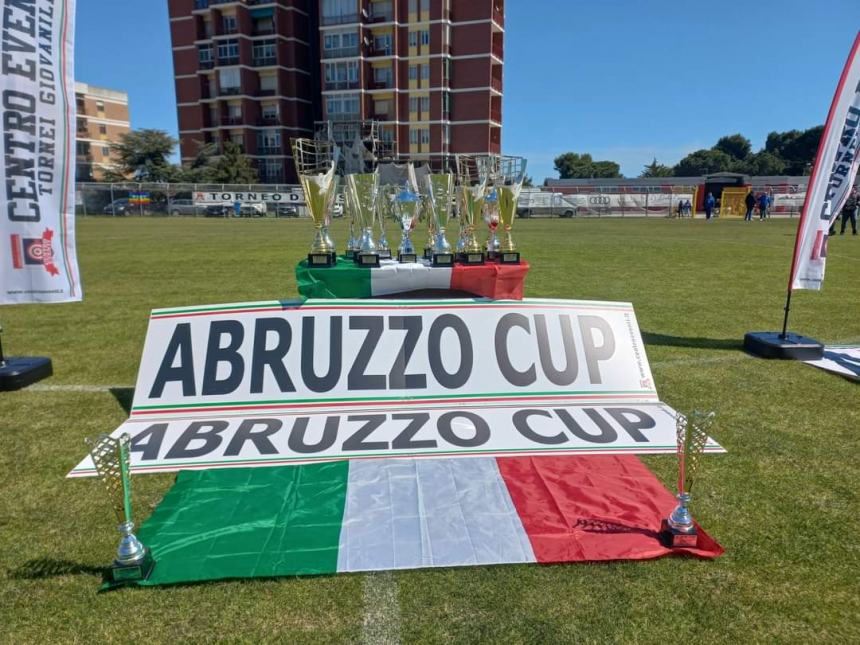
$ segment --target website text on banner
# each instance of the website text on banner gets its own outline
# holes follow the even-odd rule
[[[0,160],[0,188],[3,192],[0,202],[0,242],[5,248],[0,257],[0,304],[16,303],[80,301],[82,294],[75,245],[74,222],[74,181],[76,144],[72,128],[75,117],[75,102],[73,68],[74,0],[33,0],[21,3],[4,0],[0,3],[3,15],[0,101],[3,154]]]
[[[543,453],[550,449],[568,452],[674,452],[674,413],[659,402],[632,306],[626,303],[526,299],[522,301],[384,301],[309,300],[302,303],[265,302],[154,311],[151,317],[129,421],[116,431],[133,434],[133,470],[159,470],[220,465],[261,465],[364,456]],[[83,462],[74,474],[88,475],[92,466]]]
[[[828,231],[834,218],[838,216],[850,193],[858,170],[858,149],[860,145],[860,32],[858,32],[838,85],[828,116],[812,172],[797,235],[789,285],[790,289],[803,289],[820,290],[824,278],[827,249]]]

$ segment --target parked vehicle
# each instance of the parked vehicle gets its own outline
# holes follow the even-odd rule
[[[278,204],[276,209],[276,213],[278,217],[298,217],[298,209],[296,206],[285,204]]]
[[[232,206],[229,206],[225,204],[214,204],[206,206],[205,215],[207,217],[226,217],[231,214],[233,210]]]
[[[171,215],[177,216],[184,215],[195,215],[201,210],[192,199],[174,199],[169,201],[167,212]]]
[[[126,198],[115,199],[115,200],[103,208],[104,214],[108,215],[123,216],[127,214],[129,207],[129,200]]]

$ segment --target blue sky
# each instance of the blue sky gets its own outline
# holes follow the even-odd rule
[[[552,158],[565,151],[589,152],[596,158],[618,161],[625,176],[635,176],[652,157],[671,165],[692,150],[713,145],[719,136],[739,132],[751,138],[755,149],[762,146],[768,131],[806,128],[823,122],[847,53],[860,26],[860,0],[725,0],[721,2],[650,0],[506,0],[503,151],[529,157],[529,173],[537,180],[554,175]],[[177,126],[166,0],[77,0],[76,79],[129,92],[133,128],[158,128],[176,134]]]

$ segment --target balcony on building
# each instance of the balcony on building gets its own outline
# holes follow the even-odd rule
[[[329,120],[333,122],[341,122],[360,121],[361,117],[360,113],[356,112],[334,112],[327,115]]]
[[[494,0],[493,5],[492,18],[499,26],[504,27],[504,3],[500,0]]]
[[[280,116],[276,114],[272,115],[263,115],[257,119],[257,125],[262,126],[276,126],[280,124]]]
[[[344,90],[359,89],[360,85],[358,80],[353,81],[347,80],[339,80],[335,81],[325,81],[324,86],[324,90]]]
[[[199,69],[202,70],[210,70],[214,68],[216,63],[212,60],[207,60],[205,61],[200,61],[199,64]]]
[[[359,56],[360,52],[358,46],[353,46],[349,47],[343,47],[328,49],[324,49],[322,55],[324,59],[355,57]]]
[[[252,58],[252,66],[256,67],[260,67],[273,66],[277,64],[277,59],[273,56],[266,57],[258,57]]]
[[[358,13],[340,13],[342,14],[323,15],[321,18],[321,24],[324,26],[357,23],[359,18]]]
[[[394,87],[393,77],[390,75],[386,76],[376,77],[369,81],[368,86],[368,90],[380,90],[393,89]]]
[[[491,80],[491,85],[492,89],[501,92],[502,90],[502,80],[501,76],[492,75]]]
[[[282,154],[281,147],[279,146],[270,146],[258,145],[257,150],[257,154],[261,156],[267,156],[278,155]]]
[[[389,56],[393,55],[393,46],[379,47],[374,46],[376,45],[372,45],[368,48],[367,57],[374,57]]]
[[[241,115],[228,115],[221,117],[220,122],[222,126],[233,126],[240,125],[244,122]]]
[[[217,63],[222,66],[238,65],[240,60],[238,56],[232,56],[230,57],[219,57]]]
[[[257,19],[253,21],[252,30],[252,36],[263,36],[275,34],[275,26],[272,18],[266,19]]]
[[[373,23],[381,23],[393,21],[393,8],[391,2],[380,2],[378,3],[371,3],[368,18],[368,22]]]
[[[242,91],[240,86],[230,86],[226,87],[219,87],[219,96],[230,96],[241,95]]]

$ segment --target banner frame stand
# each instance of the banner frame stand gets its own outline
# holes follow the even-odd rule
[[[759,357],[769,359],[782,359],[804,361],[821,359],[824,354],[824,345],[815,339],[791,332],[782,332],[766,331],[764,332],[747,332],[744,337],[744,351]]]
[[[2,339],[0,339],[0,391],[13,391],[18,390],[51,376],[53,372],[51,358],[42,356],[24,357],[5,357],[2,348]],[[2,327],[0,327],[0,335],[2,335]]]

